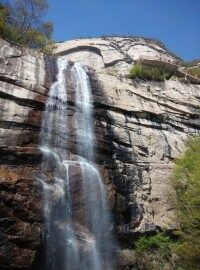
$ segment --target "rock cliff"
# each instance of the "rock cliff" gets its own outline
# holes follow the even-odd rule
[[[189,135],[196,135],[200,133],[200,89],[199,85],[184,84],[173,80],[162,82],[132,80],[126,77],[131,65],[141,54],[155,54],[162,53],[174,59],[160,42],[138,38],[117,38],[82,39],[57,44],[56,53],[71,61],[79,61],[86,65],[86,70],[89,75],[92,88],[95,113],[94,121],[97,139],[96,144],[96,159],[106,184],[113,214],[116,231],[119,239],[125,245],[134,239],[135,234],[161,230],[171,229],[175,226],[170,219],[172,214],[168,201],[168,180],[175,158],[179,157],[184,151],[184,142]],[[42,253],[43,246],[42,189],[37,177],[40,166],[42,155],[38,149],[41,121],[50,85],[54,81],[57,71],[55,58],[46,57],[40,53],[13,45],[1,39],[0,62],[0,143],[1,161],[0,172],[1,208],[0,223],[1,231],[0,254],[0,269],[41,269]],[[67,81],[69,92],[69,107],[68,116],[73,115],[74,105],[74,85],[68,71],[66,71]],[[76,154],[76,142],[73,137],[73,127],[70,127],[68,136],[69,142],[68,149],[72,155]]]
[[[1,231],[0,254],[0,269],[29,269],[36,257],[36,251],[40,245],[42,216],[41,204],[42,204],[40,191],[37,186],[35,178],[38,163],[40,163],[41,156],[38,150],[39,133],[40,129],[42,111],[44,110],[45,102],[48,92],[48,84],[45,69],[45,60],[43,55],[36,52],[13,45],[1,39],[0,42],[0,132],[0,157],[1,161],[0,172],[1,207],[0,222]]]
[[[80,61],[82,64],[92,66],[95,70],[100,71],[100,70],[115,75],[127,75],[127,71],[130,69],[132,62],[138,60],[141,55],[149,55],[153,56],[161,54],[166,56],[172,60],[174,59],[173,55],[169,52],[161,42],[154,40],[146,38],[132,37],[106,37],[102,38],[81,39],[57,43],[56,45],[55,54],[58,55],[63,56],[67,59],[73,61]]]

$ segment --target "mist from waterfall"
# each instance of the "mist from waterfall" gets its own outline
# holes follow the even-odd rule
[[[45,227],[44,243],[45,249],[44,270],[109,270],[114,269],[112,255],[113,243],[111,233],[111,225],[107,199],[105,188],[94,160],[95,154],[95,141],[92,94],[88,76],[81,64],[75,63],[71,68],[66,61],[59,57],[57,80],[51,87],[44,114],[42,124],[40,149],[43,155],[41,171],[38,181],[42,184],[43,192]],[[74,82],[74,89],[75,93],[74,102],[74,114],[70,116],[73,121],[73,127],[76,144],[76,150],[73,154],[68,150],[68,137],[70,130],[70,122],[68,114],[68,106],[67,69],[69,69],[71,77]]]

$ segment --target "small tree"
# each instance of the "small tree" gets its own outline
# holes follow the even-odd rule
[[[180,257],[182,265],[188,269],[192,270],[199,269],[200,261],[200,137],[191,139],[187,143],[187,149],[184,155],[181,159],[177,161],[177,165],[173,171],[172,184],[173,190],[174,192],[173,207],[175,207],[176,213],[175,218],[180,227],[177,233],[180,237],[181,242],[175,246],[175,251]]]
[[[50,22],[44,22],[43,18],[48,8],[47,0],[14,0],[9,2],[5,5],[2,4],[2,10],[6,10],[8,14],[4,15],[5,11],[0,13],[0,21],[2,16],[3,23],[1,28],[0,24],[0,30],[2,30],[2,36],[11,40],[32,48],[42,48],[52,43],[53,24]],[[9,35],[5,35],[4,27]]]
[[[10,19],[10,13],[8,7],[4,5],[1,2],[0,4],[0,36],[6,38],[10,39],[12,32],[11,34],[11,30],[9,26],[8,26]]]
[[[11,26],[15,28],[19,34],[18,41],[22,40],[26,38],[26,33],[30,31],[30,29],[38,29],[42,22],[42,18],[44,14],[48,7],[46,0],[14,0],[14,4],[10,5],[11,22]]]

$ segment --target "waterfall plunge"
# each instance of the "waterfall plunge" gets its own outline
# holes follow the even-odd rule
[[[43,119],[41,135],[41,150],[43,154],[43,159],[41,173],[39,180],[43,187],[44,210],[45,222],[45,264],[44,269],[53,270],[100,270],[113,269],[112,258],[111,252],[112,248],[111,226],[105,189],[98,171],[94,163],[94,148],[95,140],[93,122],[93,109],[91,97],[91,89],[88,77],[84,69],[79,63],[75,63],[70,71],[75,83],[75,111],[73,116],[74,122],[74,127],[77,144],[77,156],[71,158],[67,150],[67,139],[68,129],[66,77],[67,61],[58,58],[58,71],[57,80],[51,87]]]

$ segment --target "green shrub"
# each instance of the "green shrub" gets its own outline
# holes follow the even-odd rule
[[[142,79],[144,78],[144,68],[140,65],[134,65],[131,69],[129,75],[131,79],[139,78]]]
[[[176,254],[180,257],[180,264],[187,269],[194,270],[199,269],[200,261],[200,194],[200,137],[196,137],[191,139],[187,143],[187,149],[184,155],[181,159],[177,161],[177,164],[173,171],[173,175],[171,181],[173,193],[170,200],[172,204],[176,211],[175,220],[181,226],[177,232],[180,238],[180,242],[174,246],[174,250]]]
[[[172,242],[168,236],[164,235],[159,233],[154,236],[148,237],[143,237],[139,238],[135,244],[135,246],[136,252],[141,253],[148,251],[159,250],[164,256],[170,254],[171,246]]]
[[[145,65],[137,65],[137,64],[133,66],[130,71],[129,76],[131,79],[135,79],[136,78],[149,80],[160,81],[164,81],[164,79],[169,79],[171,76],[171,74],[167,73],[165,73],[163,69],[158,67],[153,67]]]
[[[172,243],[171,238],[167,236],[159,233],[159,234],[146,238],[148,237],[142,237],[137,240],[135,244],[136,258],[137,262],[137,266],[139,270],[164,270],[162,269],[170,270],[175,269],[173,260],[171,260],[171,249]]]

